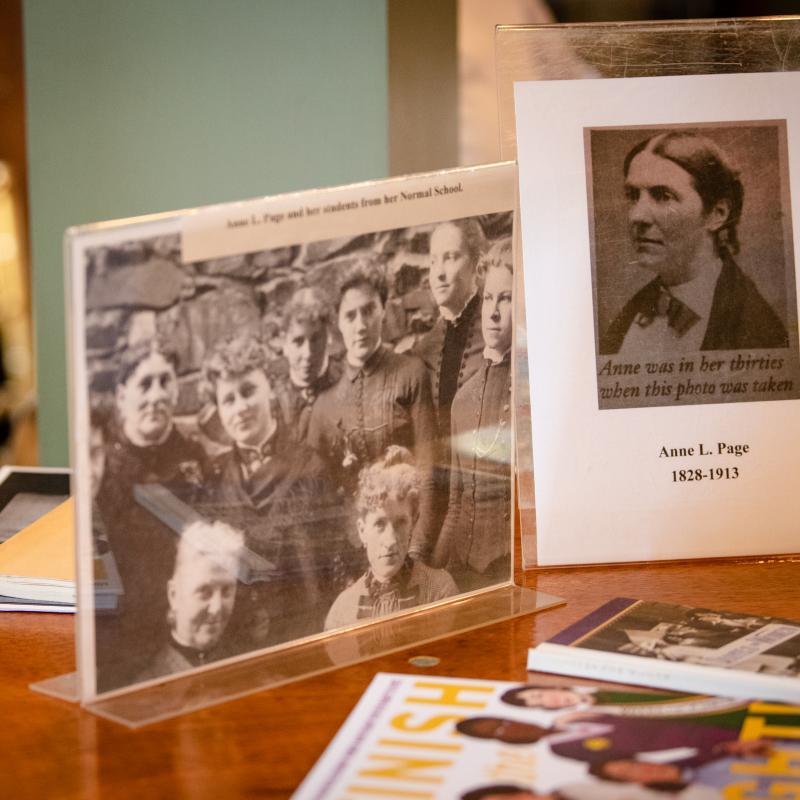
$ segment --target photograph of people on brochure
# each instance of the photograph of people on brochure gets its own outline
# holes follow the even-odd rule
[[[789,620],[645,601],[640,601],[576,642],[575,647],[640,656],[668,661],[745,670],[762,674],[792,676],[800,676],[800,625]]]
[[[800,779],[797,768],[800,716],[796,705],[766,702],[753,695],[734,698],[621,687],[556,683],[518,683],[378,673],[311,772],[293,795],[293,800],[366,795],[385,798],[421,796],[462,800],[715,800],[738,798],[796,797]],[[423,775],[434,788],[431,792],[420,791]],[[395,769],[401,758],[415,769]],[[410,718],[418,724],[403,726],[399,723]],[[395,738],[402,726],[404,738]]]
[[[86,250],[86,333],[95,546],[112,552],[124,591],[115,613],[95,612],[95,659],[98,691],[103,692],[294,641],[511,580],[511,461],[512,211],[260,251],[196,263],[183,263],[177,233]]]
[[[796,300],[785,120],[681,126],[587,129],[586,140],[596,326],[599,408],[623,408],[660,405],[732,402],[797,398],[800,394]]]

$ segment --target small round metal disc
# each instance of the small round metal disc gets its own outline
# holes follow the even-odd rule
[[[408,663],[413,666],[423,668],[435,666],[439,664],[441,660],[437,657],[429,656],[417,656],[410,658]]]

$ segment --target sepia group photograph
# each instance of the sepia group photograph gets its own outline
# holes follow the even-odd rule
[[[91,541],[82,545],[112,555],[123,586],[113,608],[94,606],[89,649],[98,694],[159,680],[206,665],[281,646],[509,582],[512,577],[512,210],[447,220],[445,203],[425,223],[184,264],[179,232],[114,239],[85,248],[81,269],[85,294],[84,393],[89,424],[91,476]]]

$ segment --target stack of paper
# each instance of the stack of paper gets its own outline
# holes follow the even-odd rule
[[[74,500],[69,498],[25,528],[0,544],[0,610],[66,612],[75,612],[75,567]],[[111,553],[105,553],[95,559],[96,590],[95,603],[98,608],[115,609],[122,586]]]

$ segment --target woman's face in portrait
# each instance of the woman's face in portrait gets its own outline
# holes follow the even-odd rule
[[[459,313],[469,299],[475,287],[475,262],[468,250],[463,231],[455,225],[447,223],[436,228],[431,235],[430,244],[431,267],[429,277],[430,287],[437,305],[447,308],[453,313]]]
[[[575,706],[585,702],[591,702],[591,696],[587,696],[570,689],[560,688],[547,688],[532,687],[516,692],[516,697],[528,707],[537,707],[547,709],[561,709]]]
[[[357,520],[357,525],[359,536],[366,549],[368,560],[374,577],[381,582],[388,581],[397,574],[405,562],[410,543],[411,533],[414,522],[412,504],[408,499],[398,500],[396,496],[390,494],[381,505],[373,510],[367,511],[363,517]]]
[[[695,258],[705,248],[713,254],[713,233],[723,225],[728,212],[718,206],[706,215],[701,197],[695,189],[692,176],[675,162],[645,150],[636,155],[630,163],[625,185],[628,208],[629,231],[638,263],[643,267],[661,276],[666,285],[676,285],[694,279],[699,265]]]
[[[338,314],[338,324],[347,352],[347,359],[353,363],[363,363],[376,349],[381,339],[382,326],[384,315],[384,308],[380,298],[375,290],[367,284],[360,284],[350,288],[343,294]]]
[[[291,380],[296,386],[303,387],[309,386],[318,378],[324,370],[327,358],[328,332],[324,324],[320,322],[308,322],[292,319],[285,333],[283,344],[283,352],[288,362]]]
[[[232,613],[236,590],[236,575],[213,557],[205,554],[198,554],[182,564],[168,584],[168,599],[173,619],[173,633],[179,643],[204,652],[214,647],[222,636]]]
[[[124,383],[118,386],[116,392],[116,404],[124,433],[130,442],[138,446],[145,446],[159,443],[165,439],[171,427],[173,413],[178,397],[177,378],[172,364],[159,352],[152,352],[142,360]]]
[[[490,268],[486,275],[484,286],[482,306],[482,330],[485,343],[487,347],[500,352],[505,352],[511,347],[512,333],[512,299],[513,277],[509,269],[502,265]]]
[[[258,447],[265,441],[273,426],[273,420],[271,407],[272,391],[266,375],[261,369],[254,369],[244,374],[228,379],[219,378],[216,385],[216,399],[219,416],[225,430],[235,443],[243,446]]]

